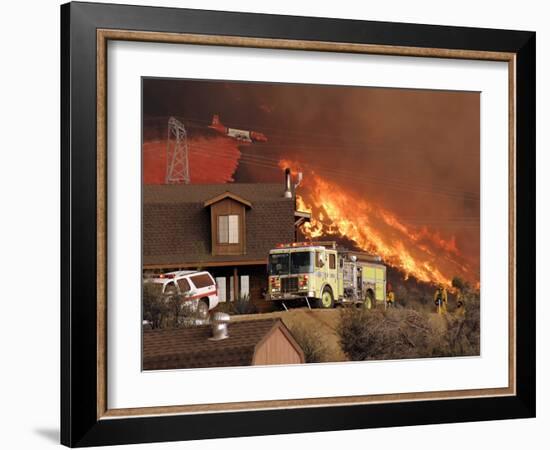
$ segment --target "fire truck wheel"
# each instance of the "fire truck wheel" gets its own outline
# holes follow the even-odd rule
[[[318,302],[318,306],[319,308],[328,309],[333,308],[334,304],[334,300],[332,292],[330,288],[326,287],[325,287],[322,293],[321,299]]]
[[[371,309],[375,308],[375,304],[374,295],[372,291],[370,290],[368,290],[365,296],[364,302],[363,303],[363,307],[366,309]]]

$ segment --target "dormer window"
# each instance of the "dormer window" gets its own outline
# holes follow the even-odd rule
[[[230,192],[225,192],[205,202],[204,206],[210,208],[211,221],[212,255],[244,255],[247,253],[246,244],[246,216],[247,210],[251,208],[252,204],[247,200]]]
[[[218,215],[218,244],[239,244],[239,215]]]

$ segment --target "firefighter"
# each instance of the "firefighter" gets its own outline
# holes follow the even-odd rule
[[[439,314],[445,314],[447,311],[447,291],[445,287],[441,284],[439,284],[434,294],[434,301],[436,309]]]
[[[386,303],[386,307],[394,307],[395,305],[395,294],[393,290],[392,286],[389,282],[387,285]]]

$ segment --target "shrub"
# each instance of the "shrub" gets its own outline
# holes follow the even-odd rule
[[[396,305],[400,305],[404,307],[407,307],[409,303],[409,298],[408,291],[406,287],[402,285],[400,285],[396,287],[395,292],[395,299]]]
[[[152,328],[161,328],[166,321],[169,310],[169,308],[159,291],[158,286],[151,283],[144,283],[142,296],[143,306],[143,320],[147,320],[151,325]]]
[[[464,295],[465,303],[465,315],[461,317],[451,317],[449,323],[447,336],[448,335],[450,351],[455,354],[471,356],[480,354],[480,300],[479,293],[467,291]]]
[[[181,295],[174,291],[170,291],[163,293],[161,291],[162,287],[158,284],[145,282],[143,285],[143,292],[142,296],[143,306],[143,320],[147,320],[151,324],[151,328],[175,328],[184,325],[185,319],[192,319],[196,317],[197,306],[198,302],[193,300],[192,302],[185,300],[190,293]]]
[[[231,302],[228,301],[224,302],[219,302],[215,309],[216,312],[221,312],[229,314],[232,314],[232,307]]]
[[[323,337],[318,329],[312,328],[299,323],[297,323],[290,326],[289,330],[304,352],[306,363],[314,363],[325,362],[329,360],[328,350]]]
[[[480,345],[480,302],[479,291],[473,291],[467,282],[455,277],[453,284],[456,289],[461,288],[465,301],[465,315],[453,314],[452,309],[445,315],[434,314],[433,300],[426,290],[422,291],[415,286],[408,288],[405,302],[401,302],[400,296],[406,293],[398,287],[396,294],[396,305],[404,308],[378,308],[374,310],[356,309],[346,309],[342,310],[337,331],[340,345],[343,351],[349,359],[359,361],[363,360],[455,356],[479,355]]]
[[[463,291],[466,285],[466,284],[464,280],[460,277],[456,276],[454,276],[451,283],[453,287],[457,289]]]
[[[258,308],[255,304],[251,302],[249,296],[245,295],[246,296],[240,296],[233,301],[228,301],[220,303],[216,308],[216,311],[223,312],[233,315],[250,314],[254,314],[258,312]]]
[[[471,286],[468,282],[457,276],[452,278],[452,286],[457,289],[458,293],[461,294],[465,307],[465,314],[461,315],[459,314],[450,317],[448,330],[449,346],[452,353],[464,355],[479,355],[480,349],[480,299],[479,290],[473,290]]]
[[[237,315],[242,314],[254,314],[258,312],[257,308],[250,300],[249,294],[248,295],[240,296],[232,303],[233,310],[233,314]]]
[[[447,323],[444,317],[428,313],[421,313],[411,309],[365,310],[346,309],[342,311],[339,325],[337,330],[341,347],[349,359],[355,361],[430,357],[435,356],[446,356],[451,353],[447,333]]]
[[[355,361],[367,360],[373,357],[375,352],[376,339],[374,332],[375,324],[370,319],[374,314],[364,309],[357,310],[349,309],[344,309],[341,313],[340,322],[337,331],[341,347],[343,351],[350,360]]]

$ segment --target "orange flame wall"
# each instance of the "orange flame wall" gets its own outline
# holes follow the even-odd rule
[[[453,276],[460,276],[474,282],[478,281],[469,264],[461,255],[454,237],[446,240],[437,232],[432,231],[425,227],[411,227],[402,222],[393,214],[368,199],[346,189],[340,185],[320,177],[311,170],[305,170],[298,163],[284,160],[279,165],[304,172],[304,181],[298,189],[297,200],[297,210],[312,212],[312,220],[301,228],[306,238],[341,237],[351,240],[362,250],[381,256],[385,263],[404,271],[406,277],[413,276],[419,281],[431,283],[440,283],[450,286]]]

